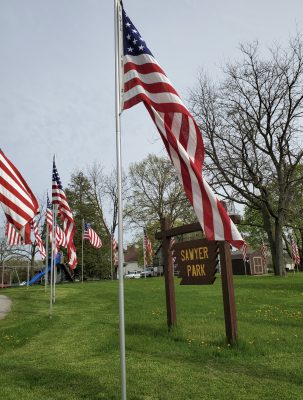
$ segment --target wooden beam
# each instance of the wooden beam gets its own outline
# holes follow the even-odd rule
[[[194,224],[190,224],[178,227],[170,228],[164,231],[158,232],[155,234],[155,238],[159,240],[161,240],[163,236],[163,232],[165,232],[164,234],[166,238],[170,238],[170,237],[193,232],[202,231],[202,229],[200,223],[192,223]]]
[[[170,249],[170,237],[166,236],[166,232],[171,228],[171,224],[168,218],[162,218],[161,221],[161,226],[162,248],[164,264],[165,289],[166,295],[167,320],[167,324],[169,329],[175,325],[176,325],[176,303],[175,298],[174,277],[173,264],[172,259],[172,255]]]
[[[233,281],[232,264],[231,256],[230,247],[229,243],[225,241],[219,241],[220,262],[221,266],[221,271],[222,287],[224,308],[225,324],[226,333],[227,339],[229,344],[235,344],[237,340],[237,324],[236,311],[234,291]]]

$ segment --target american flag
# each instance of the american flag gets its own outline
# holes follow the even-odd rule
[[[248,247],[245,241],[242,248],[243,257],[243,261],[246,262],[247,260],[247,253]]]
[[[265,266],[267,263],[267,251],[268,251],[267,247],[263,241],[262,242],[261,247],[261,251],[263,263]]]
[[[37,223],[35,219],[33,219],[31,223],[34,234],[35,240],[39,251],[41,256],[42,260],[44,260],[46,256],[46,252],[40,235],[38,229]]]
[[[113,265],[117,265],[118,263],[117,248],[117,244],[116,240],[114,236],[112,236],[112,251]]]
[[[174,254],[174,250],[172,248],[176,242],[175,238],[173,237],[171,237],[170,242],[170,247],[172,255],[172,257],[173,266],[175,265],[176,257],[173,256]]]
[[[147,256],[149,255],[151,259],[154,255],[152,248],[152,245],[149,239],[145,230],[144,231],[144,265],[146,265]]]
[[[62,247],[67,248],[67,240],[65,234],[61,228],[57,223],[56,226],[56,247],[58,252],[61,246]],[[47,202],[46,217],[46,221],[48,225],[49,231],[50,242],[52,242],[52,229],[53,223],[52,208],[52,204],[49,200],[48,195],[47,197]]]
[[[97,248],[101,248],[102,246],[102,242],[100,238],[96,232],[91,228],[91,224],[85,223],[84,226],[84,230],[83,239],[85,240],[89,240],[93,247]]]
[[[17,232],[21,234],[24,244],[30,244],[31,242],[30,236],[31,232],[31,228],[30,223],[34,216],[39,213],[39,205],[34,195],[20,173],[17,169],[4,154],[0,149],[0,201],[8,222],[14,226]]]
[[[144,103],[160,134],[175,168],[180,181],[183,185],[186,194],[195,211],[196,215],[207,238],[211,240],[226,240],[239,249],[243,246],[243,240],[239,232],[222,205],[216,197],[202,175],[202,169],[204,157],[204,147],[201,133],[196,123],[151,52],[142,37],[125,12],[121,3],[123,39],[123,62],[124,66],[123,77],[123,86],[121,100],[123,110],[130,108],[140,102]]]
[[[7,221],[6,224],[6,230],[5,235],[7,238],[7,242],[9,246],[17,246],[22,245],[22,238],[20,234],[20,233],[17,232],[14,226],[14,225]]]
[[[65,234],[67,243],[68,257],[69,258],[68,262],[71,269],[75,269],[77,264],[77,260],[76,249],[73,240],[76,228],[71,210],[67,202],[67,199],[61,183],[61,182],[54,160],[53,164],[52,185],[52,202],[56,209],[57,209],[62,221],[63,225],[63,230]]]
[[[292,254],[295,265],[300,265],[300,259],[299,250],[297,244],[294,239],[292,239],[291,244]]]

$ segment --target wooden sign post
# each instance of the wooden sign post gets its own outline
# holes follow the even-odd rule
[[[224,241],[210,241],[206,239],[195,240],[186,242],[175,243],[171,249],[171,237],[187,233],[197,232],[202,230],[200,224],[198,223],[172,228],[170,222],[166,217],[161,220],[161,232],[156,234],[155,237],[162,240],[162,248],[163,252],[167,315],[167,323],[169,328],[176,324],[176,309],[174,285],[172,255],[172,249],[178,266],[179,275],[182,279],[180,285],[201,285],[214,283],[219,250],[220,259],[222,287],[224,310],[226,337],[229,344],[234,344],[237,340],[237,324],[231,258],[230,247],[228,243]]]
[[[164,265],[165,288],[166,296],[167,321],[168,328],[171,329],[176,323],[176,305],[175,296],[174,279],[174,275],[172,259],[172,255],[170,247],[170,237],[164,236],[162,238],[162,246]],[[161,221],[161,228],[162,232],[166,232],[167,230],[171,228],[171,224],[168,218],[163,218]]]

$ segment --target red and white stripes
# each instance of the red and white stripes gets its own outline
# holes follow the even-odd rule
[[[186,194],[195,211],[196,215],[207,238],[211,240],[226,240],[236,247],[241,248],[244,242],[239,232],[222,205],[202,176],[202,170],[204,158],[204,147],[201,133],[196,123],[168,79],[166,75],[155,59],[137,30],[122,8],[123,32],[123,56],[124,66],[122,102],[124,110],[129,108],[142,101],[150,114],[160,134]]]

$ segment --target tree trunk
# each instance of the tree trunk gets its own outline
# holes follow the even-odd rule
[[[283,257],[283,237],[282,233],[283,221],[283,217],[281,216],[280,218],[276,218],[275,223],[275,245],[276,249],[274,257],[275,257],[275,275],[280,276],[284,276],[285,274],[285,269]]]

